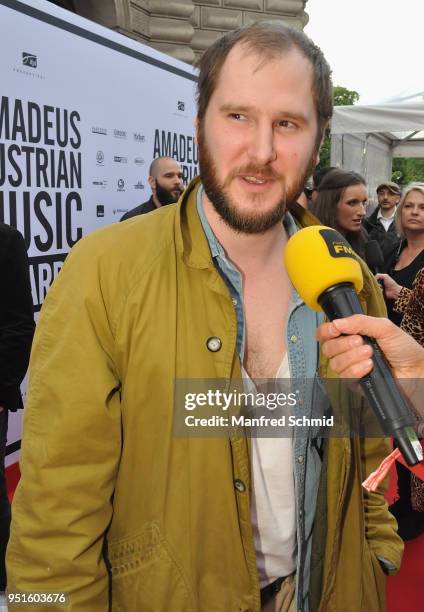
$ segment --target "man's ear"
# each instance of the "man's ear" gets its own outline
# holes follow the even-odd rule
[[[194,139],[195,144],[198,145],[198,141],[199,123],[199,119],[197,116],[194,121],[195,136]]]
[[[155,193],[156,189],[156,180],[153,176],[149,176],[148,178],[148,182],[153,193]]]

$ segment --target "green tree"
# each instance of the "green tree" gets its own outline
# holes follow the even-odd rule
[[[333,96],[334,106],[339,106],[354,105],[359,99],[359,93],[341,86],[334,86]],[[320,161],[317,169],[325,167],[330,165],[330,155],[331,149],[330,132],[330,128],[327,128],[324,141],[320,151]]]
[[[424,159],[420,158],[394,158],[392,166],[392,180],[401,185],[405,185],[411,182],[419,181],[424,182]]]

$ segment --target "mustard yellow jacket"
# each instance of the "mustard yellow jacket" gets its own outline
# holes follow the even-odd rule
[[[155,612],[260,612],[260,600],[250,516],[250,477],[249,444],[245,438],[178,438],[172,432],[174,382],[176,378],[217,378],[230,380],[240,378],[234,308],[226,286],[214,266],[195,207],[195,180],[177,205],[98,231],[79,242],[69,255],[42,308],[31,358],[29,392],[25,413],[21,463],[22,478],[15,494],[10,542],[7,556],[10,591],[67,591],[70,600],[66,606],[33,606],[33,610],[102,612]],[[312,557],[311,612],[373,612],[384,609],[384,575],[375,555],[383,557],[399,567],[402,545],[381,493],[365,494],[360,484],[388,450],[383,440],[331,439],[326,442]],[[364,267],[365,285],[360,299],[371,314],[383,312],[376,284]],[[213,335],[224,339],[219,353],[207,351],[206,340]],[[340,410],[350,412],[350,394],[340,385]],[[298,211],[299,224],[311,223],[306,212]],[[233,486],[236,479],[246,484],[246,490]],[[354,399],[354,410],[363,411],[360,400]],[[322,374],[331,375],[323,359]],[[28,609],[14,604],[10,610]]]

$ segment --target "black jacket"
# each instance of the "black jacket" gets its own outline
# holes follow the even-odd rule
[[[396,231],[396,226],[394,220],[388,228],[387,232],[378,217],[379,207],[377,207],[370,216],[365,219],[363,223],[363,226],[368,233],[369,240],[376,240],[379,244],[383,253],[384,258],[398,246],[401,240]]]
[[[34,328],[33,309],[29,273],[28,257],[23,237],[17,230],[7,225],[0,223],[0,359],[0,405],[9,410],[15,411],[23,406],[20,385],[27,370]]]
[[[153,196],[151,196],[149,200],[134,208],[128,211],[121,217],[120,221],[124,221],[135,216],[147,213],[156,210],[156,206],[153,200]]]

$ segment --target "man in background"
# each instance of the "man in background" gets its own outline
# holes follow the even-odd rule
[[[6,589],[5,553],[9,535],[10,513],[5,474],[5,460],[8,420],[8,412],[17,410],[23,407],[20,385],[26,373],[34,328],[33,308],[30,285],[27,253],[23,237],[18,231],[0,222],[0,397],[0,592]]]
[[[162,156],[153,160],[150,167],[148,181],[152,191],[152,194],[149,200],[125,213],[119,221],[123,221],[135,216],[147,213],[166,205],[176,203],[184,189],[182,178],[183,175],[181,167],[177,161],[170,157]]]
[[[363,225],[369,234],[369,239],[378,241],[384,256],[387,255],[400,240],[397,234],[395,222],[395,215],[397,206],[400,200],[401,194],[400,188],[396,183],[388,181],[379,185],[377,188],[378,206],[369,217],[364,220]]]

